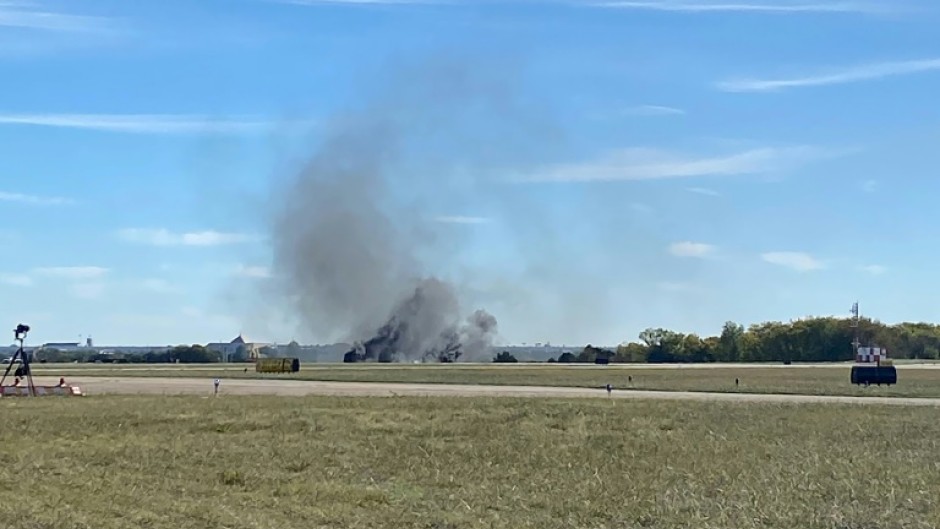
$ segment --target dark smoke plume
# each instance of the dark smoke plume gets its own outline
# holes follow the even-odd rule
[[[343,359],[347,362],[376,361],[389,362],[411,359],[439,362],[454,362],[463,356],[474,358],[488,352],[497,325],[495,317],[482,310],[477,310],[459,326],[455,320],[458,315],[457,299],[450,285],[434,279],[426,279],[419,284],[412,295],[396,307],[390,318],[378,331],[375,336],[355,346]]]
[[[305,331],[322,338],[356,344],[346,356],[346,361],[455,361],[459,359],[479,359],[488,352],[497,332],[496,318],[480,309],[465,318],[455,286],[428,273],[418,255],[433,248],[436,241],[420,202],[411,192],[421,186],[419,179],[408,174],[409,165],[400,163],[409,152],[430,157],[434,148],[420,149],[423,141],[437,147],[456,120],[464,100],[459,89],[468,85],[450,85],[448,75],[432,75],[423,79],[410,79],[406,98],[376,103],[359,112],[337,117],[328,126],[323,142],[303,168],[280,185],[272,229],[273,275]],[[437,207],[447,206],[446,200],[436,200]]]

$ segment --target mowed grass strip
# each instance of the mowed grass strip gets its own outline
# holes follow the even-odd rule
[[[81,399],[2,399],[0,519],[4,528],[82,529],[167,528],[467,528],[671,528],[888,529],[935,528],[940,520],[940,463],[937,459],[940,424],[933,409],[819,405],[711,404],[688,402],[411,398],[92,397]]]
[[[812,395],[919,397],[940,397],[940,369],[898,368],[898,384],[890,387],[861,387],[850,384],[850,366],[826,367],[709,367],[667,368],[612,366],[481,365],[428,366],[360,365],[356,366],[311,364],[302,364],[300,373],[265,375],[254,372],[254,366],[225,364],[196,366],[140,365],[105,367],[98,365],[75,367],[71,364],[53,366],[36,364],[35,373],[42,376],[170,376],[216,378],[251,378],[359,382],[371,382],[586,387],[602,388],[609,383],[618,389],[795,394]]]

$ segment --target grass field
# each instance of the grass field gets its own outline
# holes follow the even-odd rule
[[[476,527],[521,528],[908,529],[936,527],[940,519],[939,424],[932,409],[807,405],[797,406],[600,400],[576,401],[510,399],[97,397],[82,399],[44,399],[3,401],[0,503],[2,526],[9,529],[240,528],[382,527],[434,529]]]
[[[35,374],[46,376],[82,375],[87,376],[179,376],[213,378],[278,378],[329,381],[427,383],[602,387],[608,383],[622,389],[802,394],[813,395],[940,397],[940,369],[920,369],[902,366],[898,368],[899,384],[891,387],[857,387],[850,384],[850,367],[846,365],[819,367],[756,366],[668,368],[645,366],[469,365],[343,365],[305,364],[299,373],[291,375],[261,375],[254,372],[253,366],[226,364],[189,366],[164,365],[143,365],[103,366],[99,364],[65,364],[56,366],[35,365]],[[735,386],[736,377],[741,384]]]

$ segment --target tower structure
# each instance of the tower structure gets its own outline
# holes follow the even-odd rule
[[[870,339],[867,346],[862,348],[860,340],[860,316],[858,302],[855,302],[852,307],[852,315],[851,326],[853,330],[853,345],[855,356],[855,363],[852,367],[851,374],[851,380],[852,384],[866,385],[875,384],[879,385],[886,384],[891,385],[897,383],[897,376],[895,368],[887,359],[887,349],[875,345]]]
[[[851,312],[853,316],[851,326],[853,329],[853,353],[857,358],[860,344],[859,331],[860,316],[858,303],[857,301],[853,304]]]

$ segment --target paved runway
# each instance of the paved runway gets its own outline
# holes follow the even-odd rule
[[[269,395],[292,396],[317,395],[346,396],[448,396],[572,398],[609,398],[604,389],[559,387],[382,383],[334,382],[250,379],[223,379],[220,388],[220,395]],[[785,403],[832,403],[940,406],[940,398],[901,398],[822,396],[798,395],[618,390],[614,389],[610,397],[621,399],[645,399]],[[67,377],[70,384],[79,386],[86,395],[119,394],[211,395],[213,391],[212,378],[102,377]],[[56,385],[58,378],[35,377],[36,385]]]

